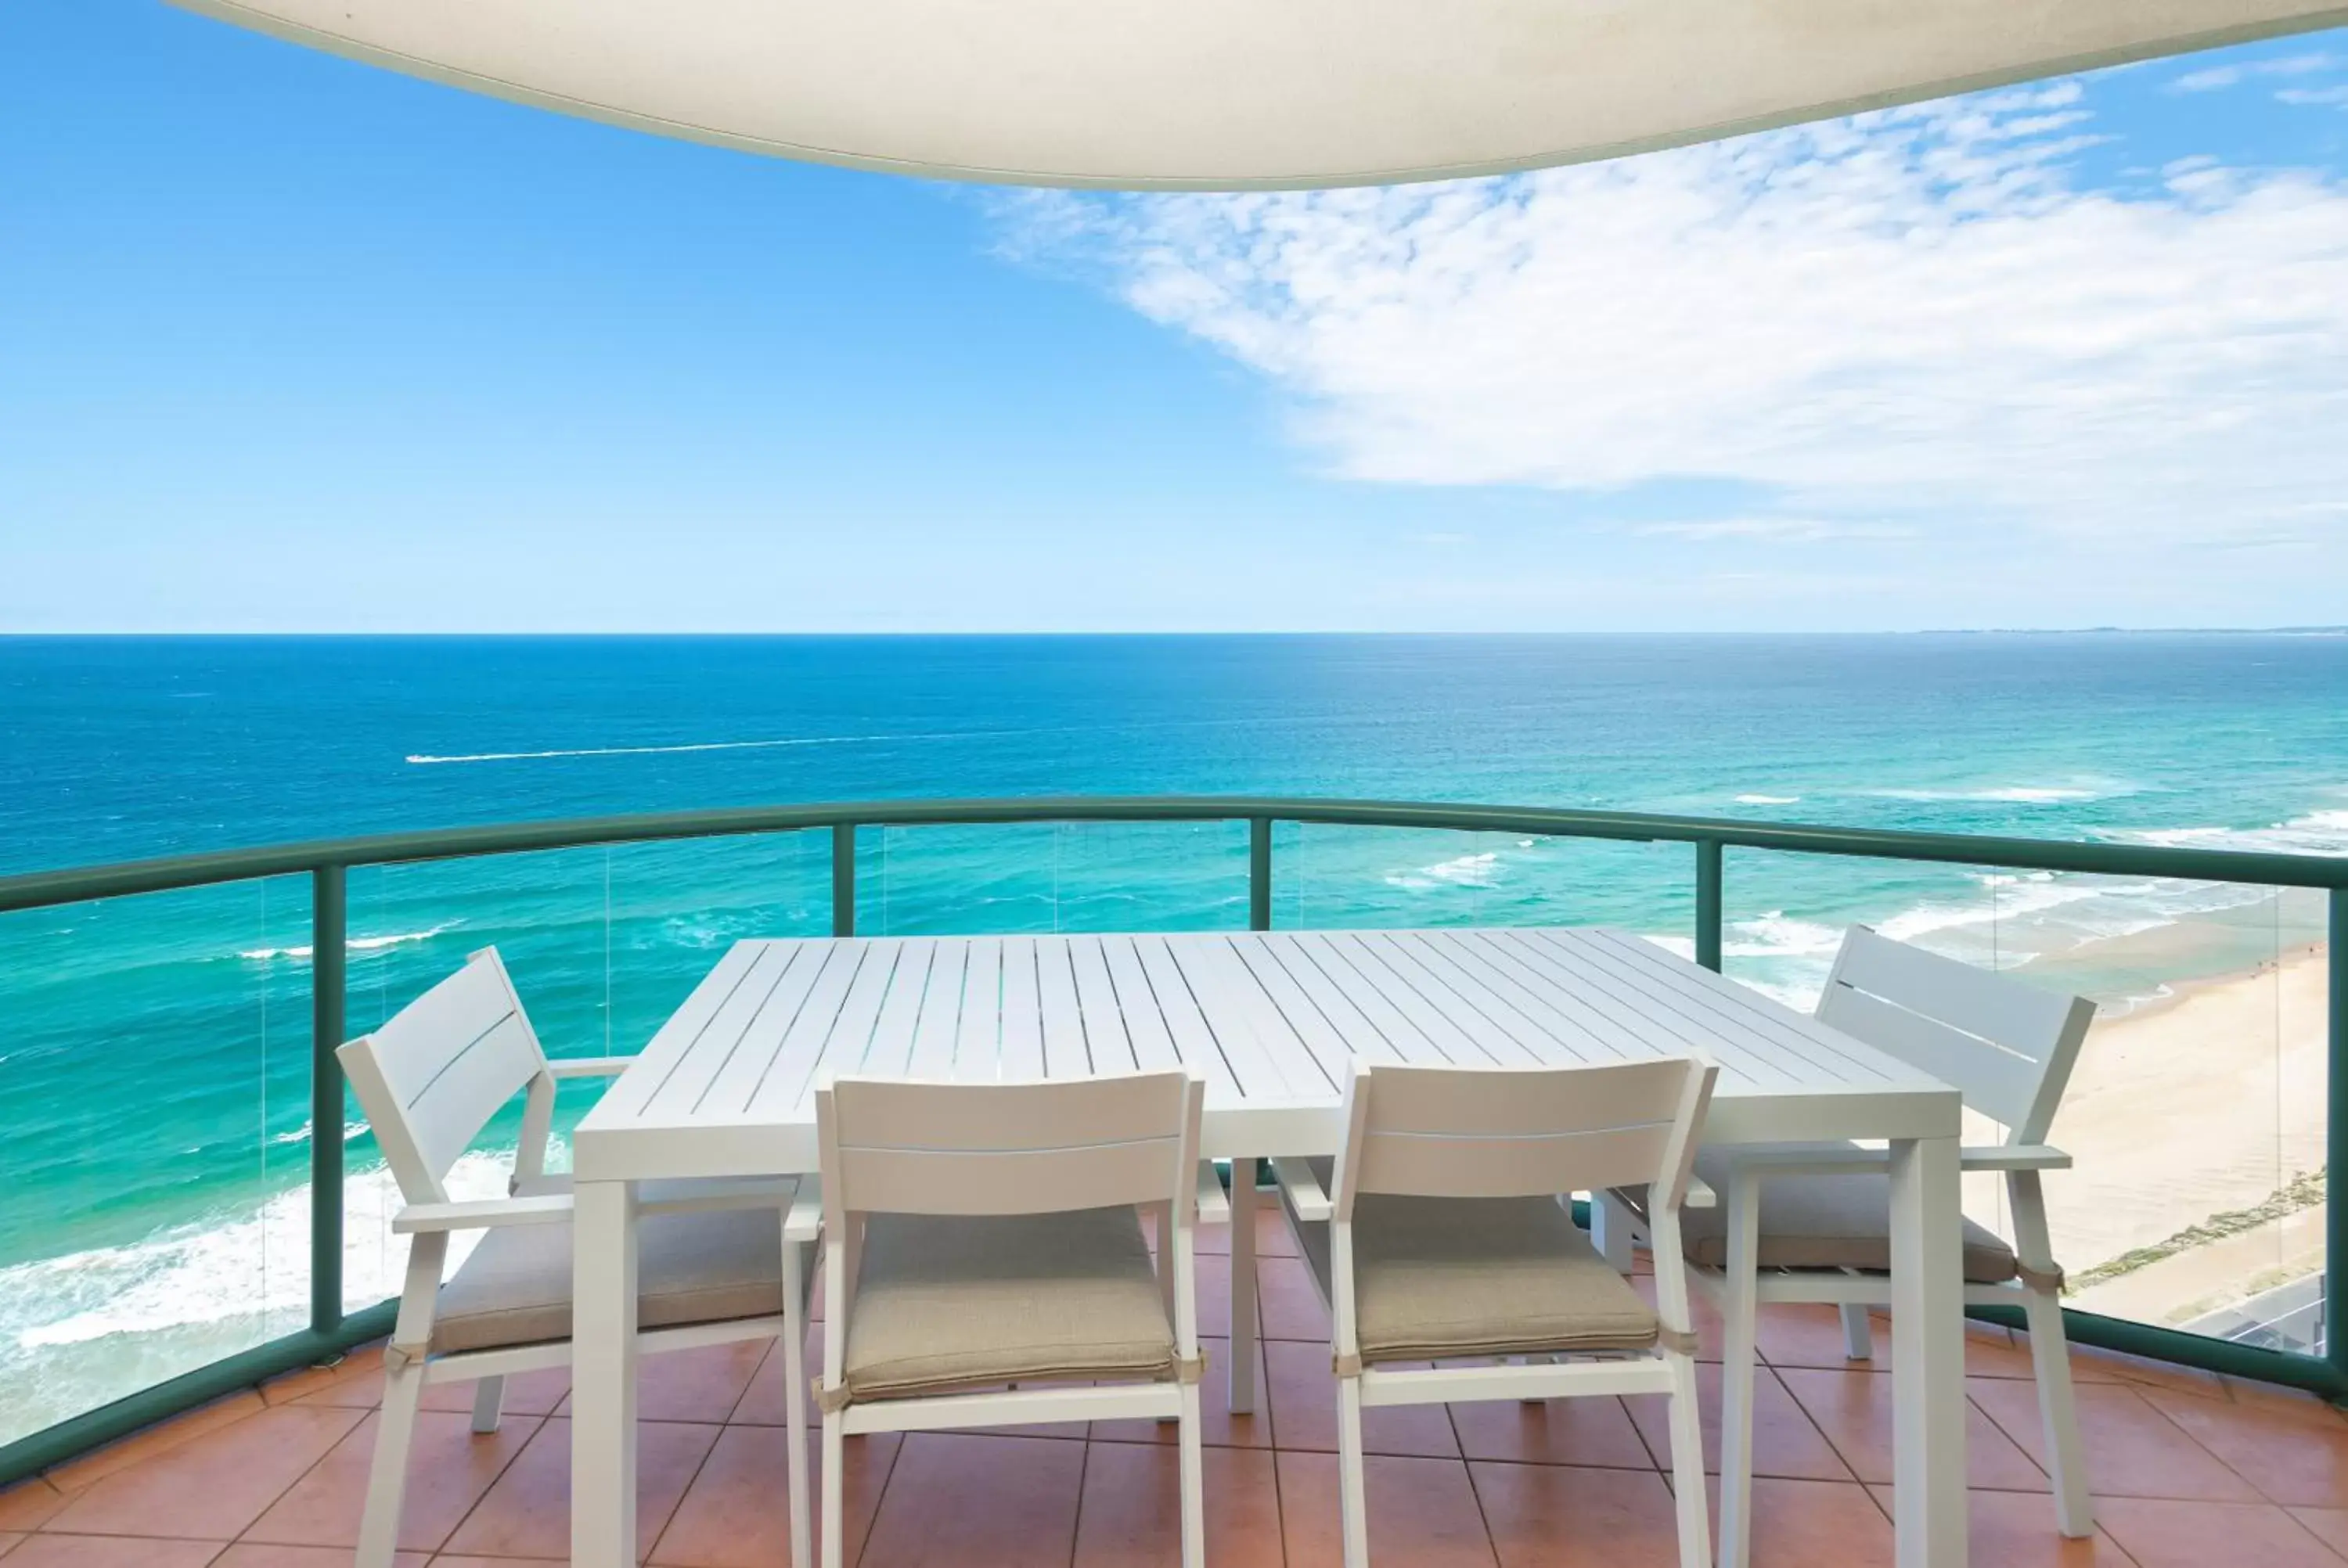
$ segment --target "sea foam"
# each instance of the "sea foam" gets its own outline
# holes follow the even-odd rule
[[[87,1342],[117,1334],[149,1334],[282,1309],[307,1312],[309,1297],[310,1199],[306,1185],[275,1194],[254,1206],[223,1210],[126,1246],[92,1250],[0,1268],[0,1343],[27,1348]],[[351,1173],[345,1187],[345,1281],[346,1300],[372,1302],[398,1294],[405,1267],[406,1239],[392,1237],[387,1223],[403,1204],[386,1168],[380,1163]],[[451,1198],[459,1201],[503,1195],[511,1154],[468,1153],[451,1171],[447,1184]],[[449,1271],[469,1254],[480,1233],[452,1234]]]
[[[349,938],[345,943],[346,950],[357,953],[374,952],[401,945],[428,940],[456,927],[459,922],[450,922],[418,931]],[[236,956],[246,960],[262,961],[282,959],[305,961],[313,958],[314,948],[308,945],[242,950]]]
[[[245,1204],[229,1204],[129,1245],[83,1251],[0,1267],[0,1442],[129,1394],[171,1369],[183,1369],[303,1326],[310,1311],[310,1194],[301,1185]],[[397,1296],[403,1285],[408,1242],[388,1228],[403,1200],[384,1164],[354,1169],[345,1184],[344,1299],[356,1307]],[[461,1157],[446,1180],[450,1197],[460,1201],[504,1194],[511,1152],[475,1152]],[[447,1271],[452,1273],[479,1241],[479,1232],[452,1234]]]
[[[2167,847],[2223,849],[2269,853],[2332,856],[2348,855],[2348,809],[2322,809],[2259,829],[2205,826],[2116,831],[2106,837]]]
[[[1497,852],[1482,852],[1456,857],[1417,868],[1414,871],[1391,873],[1383,877],[1385,885],[1407,890],[1419,891],[1443,886],[1488,887],[1494,886],[1498,874],[1499,858]]]
[[[1994,803],[2044,804],[2094,801],[2128,791],[2083,788],[2073,786],[2009,785],[1962,790],[1891,788],[1866,790],[1859,793],[1877,798],[1924,803]]]

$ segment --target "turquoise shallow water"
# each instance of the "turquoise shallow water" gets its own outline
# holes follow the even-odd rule
[[[2313,636],[1944,636],[1879,638],[1094,638],[660,640],[0,640],[0,872],[453,823],[768,802],[893,796],[1242,792],[1505,802],[2334,853],[2348,849],[2348,639]],[[302,1321],[306,1291],[308,886],[289,880],[0,917],[0,1439]],[[502,946],[551,1050],[633,1050],[736,937],[825,928],[829,845],[811,836],[593,849],[352,875],[352,1028],[366,1028],[486,941]],[[2241,968],[2312,934],[2306,909],[2236,889],[1733,854],[1727,878],[1731,971],[1800,1002],[1851,918],[1987,963],[2030,966],[2120,1007],[2180,979]],[[1237,826],[1101,826],[873,832],[863,845],[861,927],[899,932],[1243,925],[1245,845]],[[1605,921],[1684,944],[1693,909],[1686,848],[1288,826],[1277,839],[1276,917],[1285,925]],[[393,1283],[370,1145],[354,1128],[350,1296],[376,1300]],[[2123,938],[2165,927],[2189,934],[2150,962]]]

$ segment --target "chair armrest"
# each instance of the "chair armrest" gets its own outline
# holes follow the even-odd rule
[[[1219,1224],[1230,1222],[1232,1216],[1231,1205],[1212,1161],[1202,1160],[1198,1163],[1196,1194],[1197,1219],[1201,1224]]]
[[[391,1229],[397,1234],[440,1232],[520,1225],[566,1223],[572,1217],[572,1198],[568,1193],[523,1197],[407,1205],[393,1218]]]
[[[1307,1163],[1298,1159],[1275,1158],[1271,1162],[1277,1184],[1286,1203],[1300,1221],[1315,1224],[1329,1223],[1333,1214],[1332,1202]]]
[[[2008,1144],[1982,1147],[1966,1147],[1960,1150],[1960,1168],[1964,1171],[2007,1172],[2069,1169],[2074,1161],[2066,1152],[2045,1145]]]
[[[1711,1186],[1700,1178],[1691,1173],[1688,1178],[1682,1204],[1683,1208],[1708,1209],[1719,1206],[1718,1194]]]
[[[637,1059],[632,1056],[571,1059],[549,1059],[548,1066],[551,1076],[558,1081],[582,1078],[617,1076]]]
[[[813,1243],[820,1238],[824,1209],[819,1177],[811,1174],[800,1177],[784,1220],[783,1236],[786,1245]]]

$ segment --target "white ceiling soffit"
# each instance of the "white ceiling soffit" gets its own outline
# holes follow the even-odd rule
[[[2348,5],[2302,0],[180,0],[220,18],[418,76],[593,118],[767,154],[942,178],[1131,189],[1299,188],[1450,178],[1593,159],[2104,65],[2348,22]]]

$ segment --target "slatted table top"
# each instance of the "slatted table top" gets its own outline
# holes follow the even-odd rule
[[[575,1131],[574,1164],[582,1179],[757,1174],[816,1168],[812,1087],[823,1071],[994,1081],[1071,1077],[1187,1065],[1207,1078],[1206,1153],[1220,1157],[1334,1153],[1345,1061],[1518,1065],[1614,1061],[1694,1051],[1720,1064],[1709,1142],[1955,1135],[1956,1091],[1865,1044],[1632,935],[1601,928],[1454,928],[1431,930],[752,939],[733,947]]]

